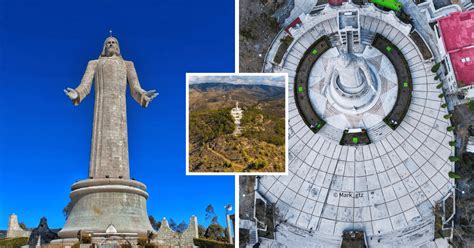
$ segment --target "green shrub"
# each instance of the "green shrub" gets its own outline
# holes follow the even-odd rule
[[[17,238],[8,238],[0,240],[0,247],[10,247],[15,248],[23,246],[28,244],[28,238],[26,237],[21,237]]]
[[[250,29],[242,28],[240,30],[240,36],[243,37],[244,37],[248,39],[254,39],[255,37],[252,33],[252,31]]]
[[[245,111],[242,119],[241,120],[241,124],[244,129],[241,136],[251,139],[258,140],[273,144],[277,146],[281,146],[285,144],[285,122],[284,118],[277,119],[272,115],[260,109],[256,105],[250,107]],[[253,127],[262,127],[262,121],[271,121],[270,126],[265,126],[266,131],[259,130]]]
[[[447,126],[447,131],[449,131],[450,132],[455,130],[455,127],[451,126],[449,126],[448,128]]]
[[[284,38],[280,39],[280,42],[286,44],[284,45],[288,47],[292,42],[293,42],[294,38],[290,36],[285,36]]]
[[[474,111],[474,100],[470,100],[468,103],[468,108],[470,111]]]
[[[449,177],[455,179],[459,179],[462,177],[460,176],[454,172],[450,171],[448,174]]]
[[[142,247],[146,245],[148,241],[147,237],[145,236],[139,236],[137,240],[137,245],[142,246]]]
[[[474,166],[474,154],[472,153],[465,152],[463,155],[462,159],[464,164],[467,165]]]
[[[208,142],[221,135],[226,134],[230,134],[235,130],[235,125],[232,117],[230,113],[230,108],[225,108],[225,109],[205,111],[206,112],[191,113],[189,119],[189,128],[190,136],[204,143]]]
[[[435,87],[438,89],[442,88],[443,84],[444,83],[440,83]],[[436,76],[435,79],[436,80],[437,80]]]
[[[447,108],[448,104],[446,103],[444,103],[440,106],[443,108]]]
[[[86,232],[82,232],[82,230],[80,234],[81,237],[80,242],[83,244],[90,244],[92,241],[91,233]]]
[[[451,146],[455,146],[456,145],[456,141],[450,141],[449,144]]]
[[[442,93],[438,95],[439,98],[443,98],[444,97],[444,93]]]
[[[157,244],[146,244],[142,247],[147,248],[158,248],[161,247]]]
[[[193,240],[195,245],[201,248],[233,248],[234,246],[233,244],[221,242],[213,240],[211,240],[200,238],[194,238]]]
[[[447,114],[443,116],[444,119],[448,119],[452,117],[452,115],[451,114]]]
[[[460,160],[460,158],[456,156],[450,156],[449,159],[451,162],[456,162]]]
[[[436,73],[439,69],[441,65],[441,63],[437,62],[439,63],[437,63],[432,67],[431,71],[434,73]]]

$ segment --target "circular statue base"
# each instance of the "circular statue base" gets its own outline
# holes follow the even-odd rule
[[[136,181],[125,179],[88,179],[76,183],[72,185],[70,209],[67,221],[64,227],[59,233],[60,238],[66,240],[77,239],[80,231],[96,233],[105,233],[108,226],[113,225],[116,229],[118,233],[140,235],[147,235],[148,232],[153,230],[148,218],[146,207],[146,202],[148,195],[145,184]],[[62,240],[58,240],[60,244]]]

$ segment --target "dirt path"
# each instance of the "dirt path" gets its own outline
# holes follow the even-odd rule
[[[233,162],[225,156],[209,147],[209,144],[206,144],[206,149],[210,151],[210,152],[224,160],[227,163],[232,165],[232,168],[235,169],[231,171],[235,172],[241,172],[247,167],[240,164]],[[235,170],[236,169],[238,170]]]

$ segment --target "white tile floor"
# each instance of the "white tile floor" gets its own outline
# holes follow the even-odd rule
[[[441,92],[436,86],[430,63],[425,63],[413,42],[407,36],[410,27],[397,22],[392,15],[369,7],[359,9],[361,28],[369,31],[381,33],[400,48],[411,67],[414,87],[412,101],[407,114],[400,126],[394,131],[380,126],[367,130],[377,135],[372,135],[373,144],[355,147],[341,146],[333,137],[337,137],[336,130],[325,127],[316,134],[309,130],[298,113],[293,96],[293,92],[289,91],[289,153],[290,163],[288,176],[266,176],[261,178],[258,191],[270,201],[275,203],[278,210],[278,221],[288,221],[277,232],[277,242],[290,247],[318,247],[318,244],[337,245],[343,230],[357,228],[365,231],[367,237],[374,237],[369,243],[385,242],[390,245],[397,244],[418,235],[417,244],[437,245],[432,240],[432,217],[431,207],[453,188],[447,173],[453,169],[453,163],[447,159],[453,153],[447,142],[453,139],[453,133],[445,131],[449,124],[443,117],[448,112],[440,106],[442,102],[438,97]],[[273,71],[290,72],[290,85],[294,78],[296,66],[305,48],[324,33],[336,30],[335,14],[326,9],[324,14],[308,19],[304,25],[306,32],[296,38],[296,45],[291,47],[283,62],[283,68],[274,67]],[[305,238],[294,241],[296,236]],[[305,240],[313,245],[306,246]],[[317,17],[324,21],[318,22]]]

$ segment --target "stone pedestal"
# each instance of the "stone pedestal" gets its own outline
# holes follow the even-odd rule
[[[59,233],[60,238],[64,239],[63,241],[59,240],[54,243],[60,243],[66,240],[72,241],[77,239],[79,231],[86,231],[96,233],[104,233],[109,225],[113,225],[119,233],[136,233],[139,235],[146,235],[148,231],[154,231],[149,221],[146,206],[146,202],[148,195],[145,184],[136,181],[124,179],[88,179],[76,183],[72,185],[72,191],[70,195],[72,207],[65,225]]]
[[[78,241],[78,236],[81,231],[94,234],[106,233],[107,227],[113,226],[121,238],[126,239],[131,236],[145,235],[153,230],[148,218],[146,203],[148,196],[145,184],[129,179],[128,138],[126,108],[126,90],[129,86],[132,97],[143,107],[147,107],[150,101],[158,95],[152,91],[146,91],[141,88],[133,62],[124,60],[121,55],[118,40],[113,36],[106,38],[100,58],[89,62],[80,84],[76,89],[67,88],[65,92],[75,105],[80,104],[90,92],[93,84],[95,85],[95,94],[94,117],[89,168],[89,179],[72,184],[71,201],[68,207],[68,220],[59,234],[60,239],[54,242],[60,244],[70,244]]]

